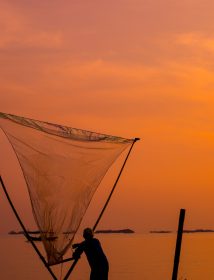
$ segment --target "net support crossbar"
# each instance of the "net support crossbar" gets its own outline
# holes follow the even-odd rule
[[[94,231],[99,223],[101,218],[102,218],[103,214],[106,209],[111,198],[119,180],[123,171],[130,154],[134,145],[140,138],[135,138],[133,141],[133,142],[126,157],[118,175],[116,180],[108,197],[105,204],[100,213],[93,227],[93,231]],[[79,259],[75,259],[72,264],[70,268],[64,278],[64,280],[67,280],[77,263]],[[73,258],[70,258],[63,260],[63,262],[69,261],[73,260]]]
[[[10,205],[14,214],[16,217],[20,225],[23,230],[25,235],[38,255],[45,266],[46,268],[49,272],[53,278],[55,280],[57,280],[57,278],[49,266],[45,259],[42,255],[33,241],[30,237],[24,225],[15,208],[11,200],[4,183],[2,178],[0,175],[0,180],[3,190]]]

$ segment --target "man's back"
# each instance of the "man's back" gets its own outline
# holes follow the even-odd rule
[[[73,248],[77,248],[73,254],[74,259],[75,258],[79,258],[82,252],[84,251],[87,257],[89,264],[91,268],[90,280],[108,280],[108,276],[109,266],[108,261],[103,251],[100,243],[99,240],[93,237],[93,232],[90,228],[86,228],[83,233],[83,236],[86,240],[78,244],[73,244]]]
[[[103,251],[100,243],[98,239],[94,238],[83,241],[81,244],[82,244],[82,248],[86,255],[89,263],[92,269],[96,269],[98,266],[102,266],[103,267],[108,266],[108,262],[106,257]]]

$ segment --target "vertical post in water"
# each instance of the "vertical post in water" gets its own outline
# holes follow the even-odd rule
[[[179,261],[180,257],[181,245],[182,241],[183,227],[185,216],[185,209],[180,209],[179,223],[178,226],[177,238],[175,251],[174,262],[173,272],[172,276],[172,280],[177,280],[178,273]]]

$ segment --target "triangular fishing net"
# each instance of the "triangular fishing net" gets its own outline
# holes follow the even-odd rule
[[[49,265],[57,263],[61,261],[64,254],[70,246],[76,232],[95,191],[108,170],[115,160],[127,147],[133,143],[133,139],[128,139],[96,133],[64,126],[30,119],[3,113],[0,113],[0,126],[6,135],[15,152],[23,172],[27,185],[35,220],[40,231],[42,239],[47,255]]]

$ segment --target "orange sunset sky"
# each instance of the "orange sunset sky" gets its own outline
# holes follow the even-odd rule
[[[131,138],[140,137],[141,141],[136,144],[114,195],[100,225],[103,228],[114,228],[129,227],[139,232],[155,229],[176,229],[179,209],[186,208],[186,228],[214,228],[214,19],[213,15],[214,4],[213,0],[187,0],[183,1],[161,0],[111,0],[105,1],[91,0],[54,1],[34,0],[0,0],[0,111],[99,132]],[[28,204],[19,168],[4,135],[0,132],[0,168],[1,174],[24,220],[31,225],[32,222],[27,210]],[[19,228],[3,194],[0,189],[0,232]],[[92,202],[86,223],[92,223],[96,218],[106,193],[100,189]]]

